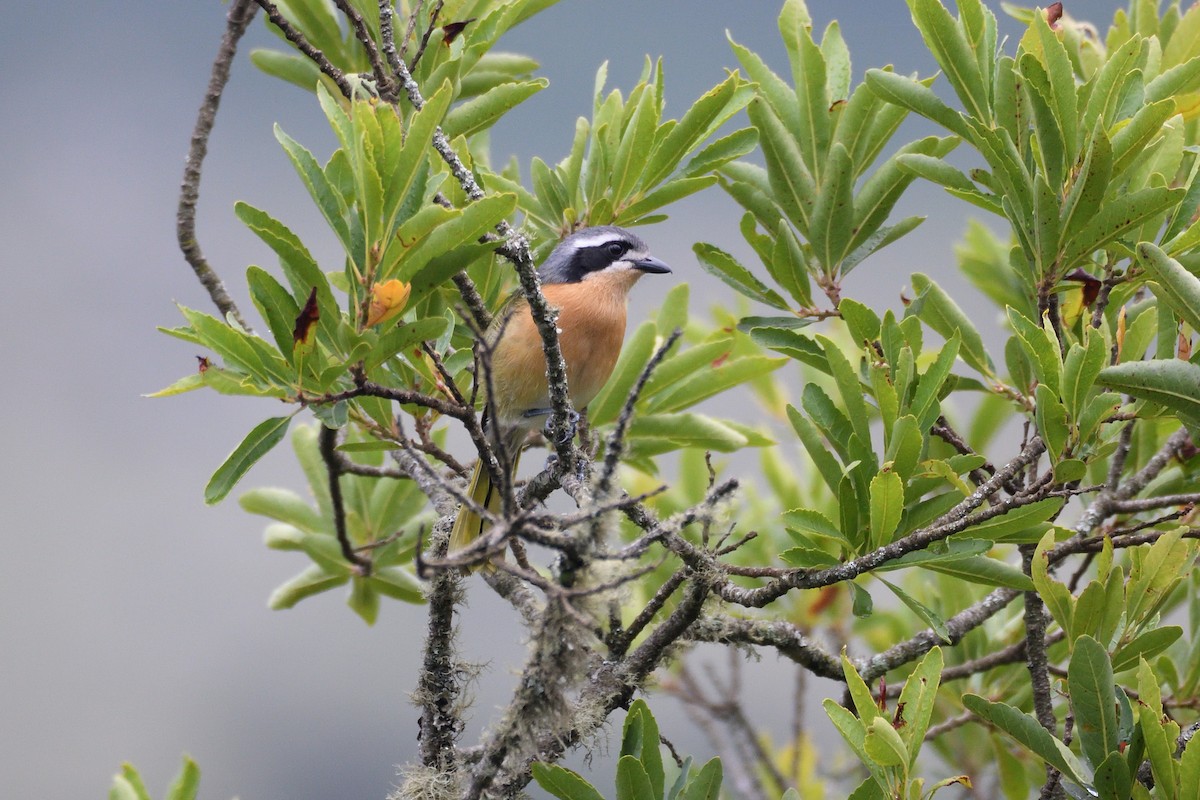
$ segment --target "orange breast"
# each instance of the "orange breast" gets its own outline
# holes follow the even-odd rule
[[[627,281],[608,279],[598,275],[584,282],[543,286],[543,292],[549,302],[559,309],[560,345],[567,368],[568,383],[574,407],[583,408],[597,395],[609,378],[620,352],[626,324],[626,305]],[[526,303],[519,300],[504,328],[493,358],[493,378],[498,415],[505,424],[518,424],[527,410],[550,408],[542,342]],[[536,419],[528,422],[532,427],[542,423]]]

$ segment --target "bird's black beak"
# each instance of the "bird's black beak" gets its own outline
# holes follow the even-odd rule
[[[635,268],[647,273],[661,274],[672,273],[671,268],[664,262],[651,256],[635,261],[634,264]]]

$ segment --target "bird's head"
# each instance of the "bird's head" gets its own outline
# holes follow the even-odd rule
[[[552,252],[539,269],[539,274],[544,284],[578,283],[599,276],[614,276],[620,272],[631,283],[645,273],[670,273],[671,269],[665,263],[649,254],[646,244],[636,235],[625,229],[613,226],[600,226],[581,229],[565,238]]]

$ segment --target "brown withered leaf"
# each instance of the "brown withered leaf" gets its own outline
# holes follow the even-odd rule
[[[317,302],[317,288],[314,286],[303,308],[296,319],[293,334],[293,341],[297,344],[308,344],[313,330],[319,318],[319,310]]]
[[[470,18],[465,20],[450,23],[442,27],[443,37],[443,44],[448,46],[461,34],[470,23],[474,22],[478,18]]]
[[[1045,12],[1047,22],[1051,28],[1057,30],[1059,21],[1063,15],[1064,8],[1062,2],[1055,2],[1046,7]]]
[[[1066,279],[1082,283],[1082,302],[1084,307],[1090,308],[1097,298],[1103,283],[1097,278],[1086,272],[1081,268],[1077,268],[1065,276]]]
[[[211,361],[207,357],[198,355],[196,358],[198,362],[198,373],[203,374],[212,366]]]

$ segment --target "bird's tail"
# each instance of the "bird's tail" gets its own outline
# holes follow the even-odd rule
[[[479,538],[487,529],[488,523],[464,504],[460,509],[450,538],[449,551],[453,553],[466,547]],[[500,494],[493,485],[489,471],[485,468],[481,459],[474,468],[468,490],[468,495],[477,505],[497,514],[501,508]],[[510,482],[515,473],[520,453],[519,447],[510,448],[511,456]]]

